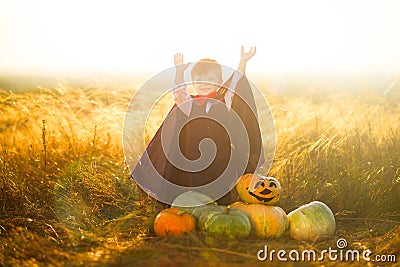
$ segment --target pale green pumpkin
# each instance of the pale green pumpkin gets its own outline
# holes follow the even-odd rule
[[[329,207],[325,204],[319,201],[314,201],[310,203],[305,205],[304,205],[293,211],[288,214],[289,226],[289,235],[293,238],[299,240],[307,240],[312,241],[318,238],[326,238],[335,234],[335,219],[333,214]]]
[[[190,214],[197,220],[202,213],[207,210],[221,211],[221,208],[208,196],[198,192],[192,191],[188,191],[178,196],[173,202],[171,206],[177,208],[186,212]]]

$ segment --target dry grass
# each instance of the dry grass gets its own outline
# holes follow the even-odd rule
[[[164,239],[155,237],[150,231],[154,214],[154,201],[143,194],[129,178],[129,171],[124,163],[122,148],[122,128],[125,111],[135,90],[113,90],[98,86],[90,88],[72,88],[60,83],[55,89],[40,88],[34,91],[16,94],[0,90],[1,195],[0,200],[0,265],[13,266],[43,266],[86,265],[133,266],[142,265],[155,266],[252,265],[257,263],[256,252],[266,244],[273,249],[324,249],[335,244],[337,237],[345,237],[353,248],[370,248],[373,252],[400,255],[399,203],[400,183],[400,115],[399,94],[389,98],[376,94],[364,94],[358,95],[343,93],[321,97],[301,97],[272,93],[264,88],[275,119],[277,134],[277,150],[270,174],[278,178],[284,189],[283,198],[279,203],[287,212],[312,200],[320,200],[328,204],[336,214],[338,228],[336,238],[327,241],[297,242],[286,237],[280,240],[265,240],[250,238],[242,240],[231,240],[198,232],[178,238]],[[147,142],[169,108],[168,98],[166,104],[156,107],[147,126]]]

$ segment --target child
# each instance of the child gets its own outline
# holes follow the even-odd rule
[[[170,204],[177,195],[177,193],[167,189],[167,182],[160,185],[152,185],[152,169],[150,165],[167,181],[178,186],[192,188],[210,185],[205,194],[217,200],[218,204],[226,205],[239,200],[234,184],[245,173],[254,173],[263,162],[262,143],[257,117],[254,99],[250,86],[244,74],[247,61],[254,56],[256,49],[252,48],[247,54],[242,47],[239,67],[222,86],[222,67],[213,59],[204,59],[195,64],[191,72],[193,86],[198,95],[192,96],[187,92],[184,82],[184,72],[189,64],[184,64],[183,54],[175,54],[174,61],[176,70],[175,81],[172,91],[176,103],[149,144],[144,154],[135,168],[131,175],[145,190],[151,191],[156,198]],[[247,152],[249,157],[243,165],[242,161]],[[208,143],[202,144],[205,139],[211,139],[213,144]]]

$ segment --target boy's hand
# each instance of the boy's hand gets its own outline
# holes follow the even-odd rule
[[[190,64],[191,63],[184,64],[184,59],[183,54],[179,53],[176,53],[174,56],[174,62],[176,69],[177,72],[184,72],[184,71]]]
[[[246,62],[256,54],[256,47],[250,47],[250,50],[247,52],[244,51],[244,47],[242,45],[241,50],[241,61],[245,63]]]

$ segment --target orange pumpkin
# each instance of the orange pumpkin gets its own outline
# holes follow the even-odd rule
[[[256,237],[267,238],[271,237],[276,238],[283,236],[289,225],[287,216],[285,212],[282,208],[275,206],[269,206],[261,204],[248,204],[241,202],[237,202],[231,205],[231,206],[244,212],[248,217],[250,221],[251,225],[251,234]]]
[[[266,205],[272,205],[276,203],[280,199],[281,191],[281,186],[279,182],[276,178],[272,177],[267,177],[255,174],[244,174],[239,180],[236,186],[237,191],[239,195],[242,200],[248,203],[258,203]]]
[[[157,235],[162,237],[171,236],[178,236],[183,234],[186,232],[190,232],[194,230],[196,223],[194,218],[189,214],[176,208],[169,208],[160,212],[156,217],[154,223],[154,230]]]

